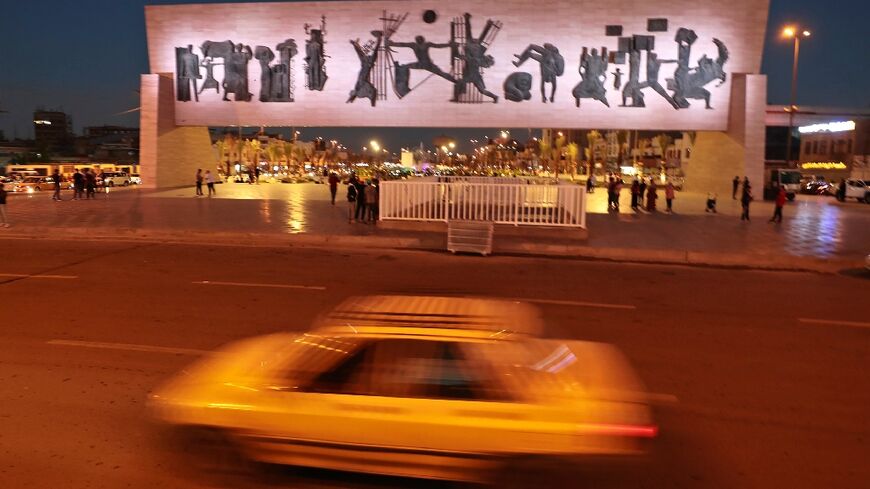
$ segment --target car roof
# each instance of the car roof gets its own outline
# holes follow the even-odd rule
[[[519,301],[485,298],[430,296],[375,295],[352,297],[344,301],[331,311],[315,320],[312,333],[328,335],[345,335],[352,334],[386,336],[433,336],[457,338],[504,339],[517,335],[540,335],[543,329],[543,323],[538,309],[527,303]]]

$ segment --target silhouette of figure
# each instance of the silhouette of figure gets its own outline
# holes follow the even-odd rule
[[[372,70],[377,60],[378,52],[380,48],[383,35],[382,31],[372,31],[372,35],[376,38],[375,44],[371,47],[362,47],[357,39],[349,41],[353,46],[358,56],[361,66],[355,86],[351,91],[347,103],[352,103],[357,98],[369,98],[373,108],[376,104],[377,96],[377,90],[370,80]]]
[[[184,48],[176,48],[178,82],[177,83],[177,99],[180,101],[191,101],[191,94],[198,103],[198,93],[196,84],[196,80],[201,78],[199,57],[193,53],[193,48],[191,44]]]
[[[487,31],[486,28],[479,38],[473,38],[470,19],[472,14],[464,13],[466,37],[465,35],[464,53],[455,55],[457,59],[464,61],[461,79],[454,82],[454,96],[451,101],[458,102],[460,96],[466,92],[469,82],[482,94],[492,99],[493,103],[498,103],[498,96],[487,90],[481,73],[484,68],[488,68],[494,65],[494,58],[486,53],[487,48],[483,43]]]
[[[533,59],[539,63],[541,74],[541,83],[540,88],[544,103],[547,103],[546,86],[547,82],[551,84],[551,90],[549,101],[554,103],[554,97],[557,86],[557,77],[564,75],[564,59],[559,52],[558,48],[551,44],[547,43],[542,47],[537,45],[531,44],[519,55],[514,56],[518,59],[513,62],[514,66],[518,67],[524,63],[527,59]]]
[[[629,52],[629,79],[623,88],[622,95],[622,106],[627,108],[627,99],[631,97],[632,101],[631,107],[645,107],[644,95],[641,89],[643,87],[639,81],[640,51],[633,48]]]
[[[651,88],[665,99],[670,104],[676,109],[681,108],[665,90],[658,80],[661,66],[666,63],[677,63],[677,60],[659,60],[657,54],[651,51],[647,53],[647,63],[646,68],[647,78],[646,82],[641,85],[641,88],[647,87]]]
[[[248,62],[253,56],[250,47],[239,43],[229,55],[225,64],[225,78],[223,82],[224,94],[223,101],[229,101],[228,95],[233,92],[235,101],[250,101],[252,95],[248,90]]]
[[[620,68],[616,68],[616,71],[611,73],[614,77],[614,82],[613,86],[617,91],[620,87],[622,83],[622,77],[623,73],[621,72]]]
[[[253,57],[259,61],[261,69],[261,74],[260,79],[261,85],[259,99],[262,102],[268,102],[271,100],[273,76],[270,64],[275,58],[275,56],[271,49],[265,46],[256,46]]]
[[[387,39],[386,43],[387,47],[403,47],[412,49],[417,61],[403,65],[395,61],[395,90],[398,96],[402,98],[410,92],[410,70],[414,69],[426,71],[439,76],[453,83],[457,82],[454,77],[440,69],[431,59],[428,51],[432,48],[444,48],[453,47],[453,43],[434,43],[426,41],[425,37],[417,35],[414,42],[395,42]]]
[[[304,59],[306,63],[307,84],[308,90],[318,91],[322,91],[328,78],[325,69],[325,60],[323,30],[319,29],[312,29],[308,32],[310,37],[306,42],[306,58]]]
[[[503,87],[505,95],[505,99],[515,102],[520,102],[531,99],[532,75],[524,72],[516,72],[508,76],[505,81]]]
[[[607,57],[607,49],[603,47],[600,56],[594,47],[590,52],[584,47],[580,59],[580,64],[579,71],[581,75],[581,82],[575,86],[573,93],[576,102],[576,106],[580,107],[581,99],[586,98],[590,98],[599,101],[609,108],[609,103],[606,98],[606,89],[604,85],[606,78],[608,64]]]
[[[214,76],[214,66],[216,66],[211,57],[205,57],[201,63],[201,66],[205,67],[206,73],[206,77],[204,82],[202,86],[199,91],[200,94],[204,92],[205,90],[214,88],[217,93],[220,93],[220,85]]]
[[[697,39],[697,35],[694,31],[684,28],[679,28],[674,40],[678,43],[678,66],[672,79],[667,79],[668,89],[673,90],[673,99],[678,107],[687,109],[690,105],[687,99],[704,99],[706,109],[712,109],[710,102],[711,93],[703,87],[715,79],[719,79],[721,84],[727,80],[727,75],[724,69],[724,64],[729,60],[729,53],[726,46],[720,40],[713,38],[718,50],[718,56],[716,60],[712,60],[705,55],[699,60],[698,68],[689,69],[689,64],[692,46]]]

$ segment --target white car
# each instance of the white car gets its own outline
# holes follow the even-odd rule
[[[184,451],[205,462],[200,468],[215,471],[227,470],[215,462],[240,458],[261,462],[410,477],[481,482],[541,474],[540,467],[563,470],[592,457],[629,460],[644,453],[657,432],[649,406],[650,398],[623,355],[611,345],[586,341],[543,339],[533,336],[542,326],[537,310],[528,304],[504,300],[443,297],[375,296],[350,299],[320,320],[308,334],[280,333],[238,342],[188,368],[150,395],[149,404],[158,418],[186,434],[181,440],[195,440]],[[542,480],[535,478],[531,487],[539,487]]]
[[[848,179],[846,182],[846,199],[853,198],[860,202],[864,202],[870,204],[870,180]]]
[[[105,172],[101,174],[101,178],[102,184],[109,187],[120,186],[127,186],[131,184],[130,176],[124,172]]]
[[[142,183],[141,176],[137,173],[132,173],[134,174],[130,174],[130,184],[139,185],[143,184]]]

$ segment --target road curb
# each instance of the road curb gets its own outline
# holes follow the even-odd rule
[[[77,238],[95,240],[148,241],[152,242],[250,246],[252,245],[302,247],[434,251],[446,251],[446,237],[438,233],[416,233],[412,236],[294,234],[288,235],[235,232],[170,231],[129,229],[96,230],[87,228],[52,228],[28,227],[24,228],[11,228],[0,233],[0,238],[27,239],[62,239]],[[630,263],[680,265],[703,267],[827,273],[835,273],[841,270],[862,266],[856,261],[837,259],[825,260],[805,257],[707,252],[673,249],[599,248],[562,242],[558,243],[534,242],[511,238],[496,241],[493,252],[497,255],[595,260]]]

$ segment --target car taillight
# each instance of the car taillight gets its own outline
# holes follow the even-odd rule
[[[583,424],[578,426],[578,431],[582,434],[635,437],[644,438],[653,438],[657,436],[659,428],[655,425],[639,425],[617,424]]]

